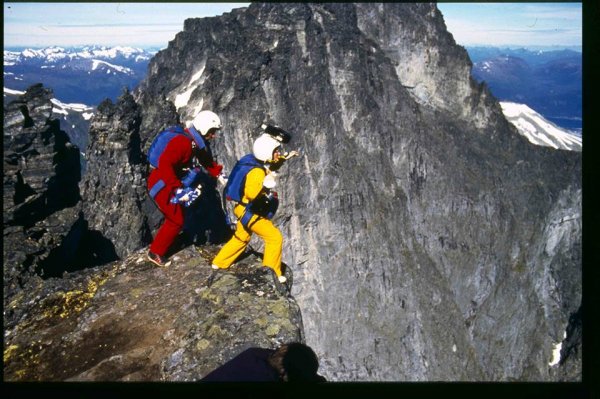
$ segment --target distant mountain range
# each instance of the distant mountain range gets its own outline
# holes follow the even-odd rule
[[[581,151],[581,53],[571,50],[549,51],[533,51],[525,49],[504,49],[488,47],[472,47],[467,49],[473,64],[472,74],[477,81],[486,81],[494,95],[500,100],[506,117],[533,143]],[[60,114],[61,127],[84,154],[87,147],[89,121],[99,103],[107,98],[115,101],[125,86],[132,90],[146,75],[148,63],[157,51],[127,47],[90,47],[66,49],[61,47],[51,47],[43,49],[16,49],[4,51],[4,103],[10,101],[33,84],[40,82],[53,90],[56,99],[53,103],[55,113]],[[558,139],[575,132],[580,137]]]
[[[517,49],[482,47],[466,47],[473,64],[472,75],[478,81],[485,81],[494,95],[501,101],[525,104],[558,126],[581,134],[582,128],[582,53],[574,50],[536,51],[525,49]]]
[[[146,74],[147,65],[156,51],[127,47],[88,47],[67,49],[60,47],[51,47],[43,49],[26,49],[10,51],[4,50],[4,86],[13,90],[24,90],[34,83],[42,83],[53,90],[55,97],[66,103],[80,103],[95,106],[107,98],[114,100],[120,95],[124,87],[133,89]]]

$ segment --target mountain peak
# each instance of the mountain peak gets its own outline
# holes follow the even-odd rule
[[[496,98],[470,75],[472,65],[465,50],[453,41],[435,4],[400,3],[318,4],[253,3],[247,9],[218,17],[186,20],[184,28],[149,64],[147,76],[133,93],[124,93],[114,105],[109,99],[100,105],[91,124],[88,171],[79,185],[79,218],[33,222],[20,212],[21,225],[6,226],[4,237],[13,241],[5,268],[15,272],[6,284],[12,295],[4,303],[15,305],[8,317],[15,323],[29,310],[30,301],[18,301],[30,292],[18,282],[25,280],[56,287],[57,281],[35,273],[52,263],[57,276],[74,247],[94,265],[116,259],[143,259],[143,249],[151,240],[163,217],[147,193],[147,150],[157,133],[207,108],[216,112],[224,124],[223,132],[209,145],[218,162],[228,171],[242,155],[249,153],[262,123],[274,123],[293,134],[287,149],[302,153],[282,167],[278,186],[279,208],[273,220],[284,236],[283,258],[293,275],[292,295],[302,311],[302,339],[318,353],[323,376],[332,381],[534,381],[581,380],[581,338],[576,329],[581,307],[581,153],[531,145],[506,119]],[[174,336],[156,322],[159,333],[143,336],[155,347],[171,344],[170,338],[192,337],[193,351],[175,351],[160,367],[177,370],[168,379],[199,379],[198,356],[219,356],[219,352],[205,352],[221,336],[235,341],[241,322],[229,319],[229,309],[219,311],[219,305],[235,305],[247,322],[257,324],[256,340],[277,332],[257,309],[246,310],[241,302],[246,277],[231,275],[247,258],[220,277],[216,284],[235,287],[222,304],[209,294],[197,303],[203,285],[186,277],[206,272],[207,261],[197,258],[175,270],[135,269],[136,260],[127,264],[128,278],[142,278],[141,290],[115,295],[123,301],[110,301],[110,282],[103,285],[107,309],[127,315],[102,344],[110,348],[136,315],[137,295],[157,306],[157,317],[174,317],[151,298],[153,292],[169,293],[182,305]],[[208,175],[196,207],[186,208],[185,233],[180,236],[183,249],[175,247],[172,261],[191,252],[190,241],[220,245],[230,232],[223,213],[221,187]],[[50,166],[49,147],[34,153],[21,143],[29,137],[45,138],[47,117],[33,125],[20,113],[24,104],[15,104],[5,122],[15,138],[11,179],[5,179],[5,204],[20,190],[20,204],[47,181],[35,171],[20,173],[19,164],[27,156],[36,156]],[[132,368],[140,371],[154,352],[137,347]],[[549,365],[558,343],[566,339],[571,350],[563,353],[558,365]],[[38,339],[34,329],[25,334],[11,334],[5,343]],[[38,247],[49,242],[57,243],[50,263]],[[107,351],[109,361],[94,363],[109,368],[123,356]],[[72,322],[78,325],[103,313],[93,310]],[[47,101],[33,109],[46,116],[51,109]],[[95,374],[73,374],[63,378],[94,379]],[[63,238],[47,237],[58,225]],[[224,322],[213,329],[211,315]],[[243,256],[263,250],[259,243]],[[288,311],[287,306],[277,306],[272,313]],[[165,273],[158,283],[150,277]],[[251,345],[253,338],[238,345]]]

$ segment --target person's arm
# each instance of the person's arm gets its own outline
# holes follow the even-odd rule
[[[247,174],[245,184],[244,191],[244,195],[246,199],[250,202],[254,200],[261,192],[263,188],[263,181],[267,173],[261,168],[254,168]]]
[[[216,178],[222,173],[223,166],[217,163],[212,157],[208,151],[206,147],[198,151],[198,160],[200,163],[212,177]]]
[[[270,165],[269,169],[272,171],[277,171],[282,167],[285,162],[286,161],[295,156],[298,156],[299,154],[298,152],[294,150],[279,156],[277,160]]]

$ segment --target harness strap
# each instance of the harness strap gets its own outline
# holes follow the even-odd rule
[[[158,193],[159,192],[166,186],[165,182],[161,179],[160,179],[150,188],[149,193],[150,197],[153,199],[155,198]]]
[[[244,213],[242,216],[239,220],[243,227],[248,231],[250,231],[250,229],[262,216],[256,214],[250,211],[250,208],[252,203],[247,203],[245,209]],[[257,216],[254,222],[250,223],[250,219],[251,220],[253,216]]]

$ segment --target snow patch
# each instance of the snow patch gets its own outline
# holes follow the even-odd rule
[[[92,62],[92,70],[96,70],[99,66],[103,65],[113,69],[113,70],[126,74],[133,74],[133,71],[129,68],[124,67],[115,65],[101,60],[93,59]],[[108,70],[107,72],[108,74],[112,71]]]
[[[177,109],[181,108],[187,105],[191,96],[192,92],[197,88],[195,86],[188,89],[188,90],[183,93],[179,94],[175,97],[175,99],[174,103]]]
[[[509,102],[500,102],[503,112],[508,121],[512,123],[522,135],[526,137],[531,143],[538,145],[551,147],[557,149],[564,149],[568,150],[581,151],[582,147],[582,138],[574,132],[563,129],[548,121],[541,115],[526,105]]]
[[[179,109],[187,105],[189,102],[191,95],[196,88],[204,83],[203,73],[205,69],[206,63],[206,59],[204,59],[200,62],[200,66],[197,72],[193,74],[187,84],[183,88],[184,92],[177,94],[175,97],[174,103],[177,109]]]
[[[191,111],[190,115],[196,115],[202,110],[203,104],[203,100],[201,97],[199,104]]]
[[[562,347],[562,341],[557,343],[553,344],[552,357],[551,361],[549,362],[549,366],[552,367],[557,365],[560,361],[560,354]],[[565,331],[563,336],[563,340],[566,339],[567,333],[566,335],[566,331]]]
[[[54,98],[50,100],[53,104],[64,109],[70,109],[74,111],[79,112],[88,111],[92,109],[93,108],[89,106],[84,104],[78,103],[64,103]]]
[[[193,75],[190,80],[190,83],[194,83],[201,78],[202,75],[204,71],[205,67],[205,65],[203,65],[200,70]]]
[[[24,91],[20,91],[11,89],[4,87],[4,92],[5,94],[16,95],[22,95],[26,93]]]

